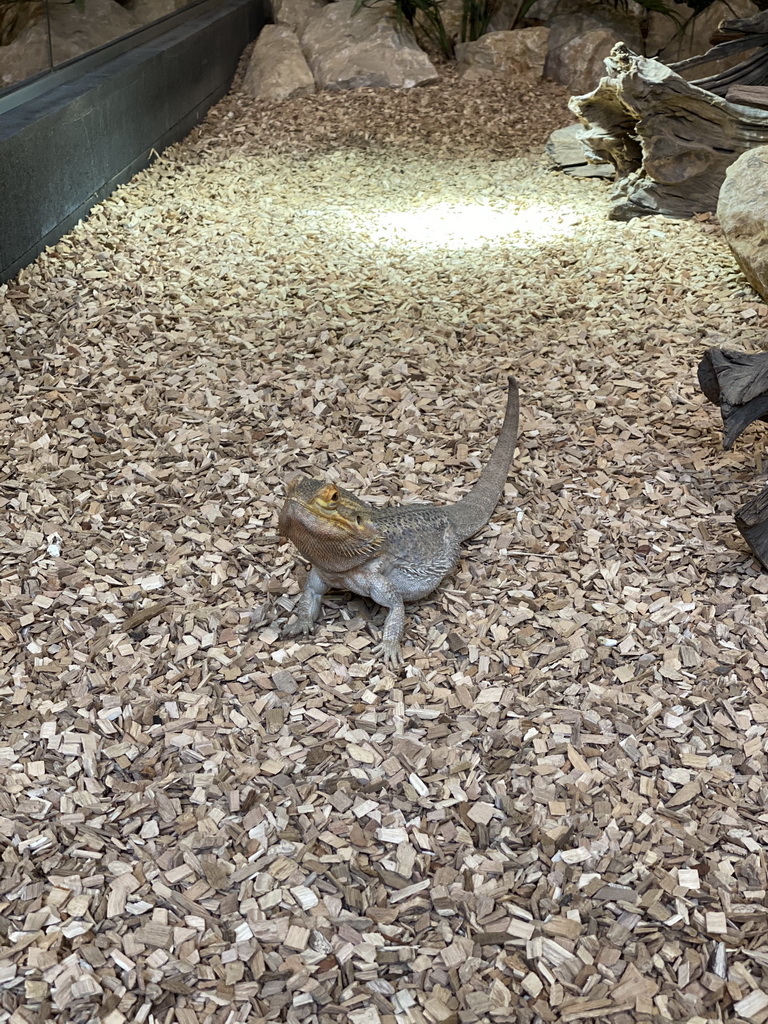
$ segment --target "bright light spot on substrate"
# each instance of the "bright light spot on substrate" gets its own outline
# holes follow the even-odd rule
[[[492,206],[442,202],[405,211],[382,212],[366,219],[365,226],[360,228],[377,244],[405,245],[433,248],[467,249],[491,246],[509,245],[526,247],[556,237],[568,237],[573,235],[580,220],[580,216],[569,209],[542,204],[533,204],[526,206]]]

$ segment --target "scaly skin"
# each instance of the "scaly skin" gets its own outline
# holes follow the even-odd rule
[[[332,483],[301,478],[290,483],[279,521],[279,532],[293,543],[313,566],[296,608],[297,620],[283,631],[288,636],[311,633],[319,613],[323,595],[333,587],[366,596],[389,609],[378,649],[387,665],[394,666],[400,662],[400,643],[405,621],[404,602],[420,599],[433,591],[458,564],[461,543],[479,531],[487,523],[503,491],[516,443],[519,416],[517,383],[510,376],[505,420],[492,456],[470,493],[452,506],[421,504],[385,508],[375,507]]]

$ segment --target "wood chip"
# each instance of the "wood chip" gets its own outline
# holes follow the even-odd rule
[[[721,912],[706,912],[706,928],[709,933],[716,934],[725,934],[728,929],[726,915]]]
[[[768,1008],[768,994],[761,990],[754,990],[745,997],[734,1003],[733,1010],[737,1015],[751,1021],[764,1021]]]

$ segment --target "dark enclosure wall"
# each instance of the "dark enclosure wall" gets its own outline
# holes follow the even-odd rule
[[[0,282],[9,279],[67,231],[97,203],[149,163],[154,153],[186,135],[229,87],[242,51],[269,18],[269,0],[213,0],[194,9],[193,17],[70,81],[63,82],[0,115]]]

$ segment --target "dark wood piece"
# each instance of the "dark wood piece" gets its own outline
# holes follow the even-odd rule
[[[736,525],[755,556],[765,568],[768,568],[768,486],[755,497],[743,505],[736,513],[735,517]]]
[[[748,353],[716,348],[709,348],[698,366],[698,379],[702,391],[709,400],[720,407],[723,423],[723,448],[730,451],[737,439],[751,423],[758,419],[768,420],[768,353]]]
[[[729,450],[748,425],[758,419],[768,421],[768,353],[748,353],[716,348],[709,348],[698,366],[698,378],[701,389],[707,399],[720,407],[724,426],[723,448]],[[735,515],[736,525],[758,561],[768,570],[768,486],[738,509]]]

